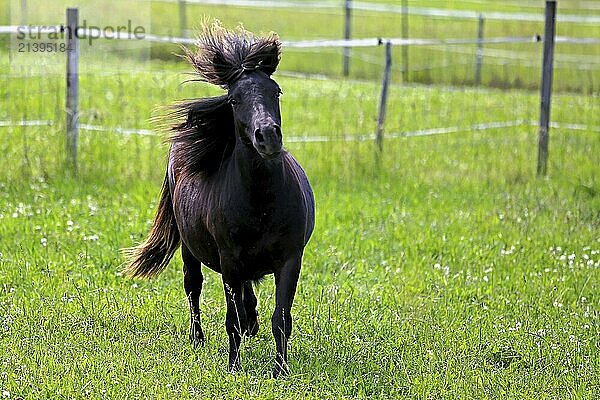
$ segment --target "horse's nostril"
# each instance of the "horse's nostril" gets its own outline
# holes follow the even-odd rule
[[[274,127],[275,132],[278,137],[280,138],[282,137],[281,128],[279,125],[275,124]]]
[[[261,143],[264,142],[264,138],[263,134],[262,134],[260,129],[256,129],[255,132],[255,139],[257,143]]]

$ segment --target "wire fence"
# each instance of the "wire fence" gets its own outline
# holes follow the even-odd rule
[[[362,11],[402,14],[406,12],[410,15],[414,15],[430,17],[464,19],[477,20],[482,16],[487,19],[507,21],[544,22],[544,15],[535,13],[509,12],[481,12],[411,6],[406,11],[402,6],[351,1],[348,6],[353,10]],[[344,2],[305,2],[257,0],[153,0],[157,2],[182,3],[204,5],[233,6],[259,8],[279,8],[304,9],[333,9],[338,10],[344,7]],[[564,22],[586,24],[600,24],[600,16],[580,15],[567,15],[558,15],[557,22]],[[537,8],[540,8],[539,1]]]
[[[412,63],[410,71],[416,73],[429,73],[453,66],[460,66],[472,77],[477,64],[476,51],[480,45],[486,65],[494,63],[501,66],[518,64],[518,68],[532,68],[539,74],[541,63],[541,44],[545,40],[540,34],[518,36],[426,38],[382,37],[373,36],[357,39],[335,39],[283,40],[284,47],[293,52],[316,52],[321,55],[324,50],[342,56],[345,49],[351,49],[352,60],[375,66],[376,75],[379,79],[386,61],[383,52],[383,44],[387,43],[396,48],[408,47],[415,49],[424,48],[431,52],[440,52],[445,55],[434,62],[426,60]],[[499,119],[485,115],[493,107],[473,101],[469,105],[474,113],[483,114],[459,124],[450,120],[446,124],[429,118],[432,112],[441,112],[424,103],[412,107],[423,107],[420,117],[408,124],[402,119],[393,121],[385,135],[385,139],[391,139],[536,126],[534,107],[514,102],[513,118],[509,115]],[[365,111],[353,116],[367,121],[349,133],[338,127],[333,134],[328,136],[312,133],[305,136],[294,134],[285,137],[288,143],[320,143],[341,141],[348,142],[372,141],[376,138],[369,126],[375,127],[377,95],[359,101]],[[145,110],[136,109],[133,117],[138,123],[117,125],[106,123],[94,123],[94,113],[102,114],[84,101],[82,105],[82,122],[78,126],[82,131],[97,132],[112,132],[124,135],[155,136],[155,131],[145,122],[149,115]],[[38,104],[14,118],[0,120],[0,127],[28,127],[61,125],[64,108],[56,106],[53,119],[29,119],[27,114],[42,116],[44,105]],[[556,67],[593,73],[600,68],[600,55],[556,52]],[[562,116],[549,124],[553,128],[599,132],[600,128],[593,117],[581,120],[580,116]],[[151,33],[145,33],[143,39],[123,37],[123,41],[170,45],[177,44],[189,45],[195,42],[193,38]],[[581,48],[593,48],[600,44],[600,37],[556,36],[556,44]],[[332,79],[331,74],[310,70],[287,70],[283,68],[282,75],[303,79],[307,76],[322,79]],[[108,101],[118,100],[125,105],[127,96],[144,96],[142,91],[122,91],[110,98],[96,88],[94,93],[86,93],[84,97],[99,95],[107,96]],[[38,87],[28,93],[55,97],[59,103],[63,99],[57,93],[40,82]],[[7,79],[14,76],[43,78],[45,72],[33,68],[28,72],[13,71],[6,75]],[[401,73],[406,71],[406,66],[401,63],[402,59],[396,52],[391,69]],[[191,4],[234,4],[239,7],[243,1],[185,1]],[[0,34],[15,35],[19,29],[20,25],[0,26]],[[90,80],[100,80],[103,75],[116,75],[109,69],[94,71]],[[85,39],[99,32],[88,29],[79,29],[80,38]],[[40,29],[41,33],[59,30],[62,25],[51,25]],[[459,13],[463,17],[449,14],[443,17],[473,19],[471,14]],[[509,13],[487,15],[486,18],[507,18]],[[275,2],[281,7],[292,7],[292,2]],[[423,10],[411,8],[411,15],[422,15]],[[595,24],[594,20],[582,15],[584,23]],[[325,9],[332,6],[328,3],[323,3],[315,8]],[[353,9],[361,11],[361,3],[353,2]],[[369,3],[369,12],[382,12]],[[255,7],[257,3],[263,6],[270,2],[250,2]],[[529,21],[530,16],[522,14],[522,21]],[[527,108],[527,112],[517,111],[518,107]],[[514,45],[534,47],[501,47]],[[302,104],[310,100],[299,99]],[[359,82],[362,76],[354,76]],[[557,20],[571,23],[563,18]],[[126,50],[122,50],[119,54],[126,54]],[[59,91],[65,89],[57,85]]]
[[[283,40],[282,45],[288,48],[323,48],[356,47],[376,47],[388,42],[395,46],[425,46],[448,45],[483,44],[539,43],[544,39],[539,35],[529,36],[495,37],[478,39],[474,38],[442,38],[438,39],[432,38],[398,38],[374,37],[358,39],[347,39],[301,40],[297,41]],[[167,36],[144,33],[143,37],[138,37],[127,34],[116,36],[110,39],[134,41],[145,41],[163,43],[186,44],[192,45],[196,42],[195,38]],[[589,38],[558,36],[554,39],[558,43],[588,45],[600,45],[600,38]],[[101,30],[78,28],[77,33],[78,38],[83,39],[89,38],[100,39]],[[45,34],[53,33],[64,30],[64,25],[36,26],[36,33]],[[20,25],[0,26],[0,34],[18,34],[24,27]]]
[[[483,63],[503,66],[517,64],[518,68],[537,68],[539,64],[539,53],[535,51],[496,48],[500,45],[529,44],[540,44],[544,39],[539,35],[527,36],[472,38],[418,38],[374,37],[358,39],[282,40],[283,47],[289,51],[311,52],[318,55],[323,50],[332,50],[341,55],[344,49],[351,49],[351,57],[364,64],[385,66],[385,58],[371,50],[389,42],[395,47],[427,48],[429,52],[440,52],[446,54],[454,54],[464,57],[450,59],[447,55],[442,63],[425,60],[425,64],[413,63],[409,70],[415,73],[461,67],[463,66],[466,74],[464,79],[468,79],[469,70],[476,76]],[[572,69],[594,71],[600,68],[600,55],[557,53],[555,56],[557,69]],[[145,33],[142,39],[126,34],[115,39],[132,42],[139,41],[152,43],[193,45],[195,39],[191,38],[160,35]],[[557,36],[555,41],[559,45],[600,46],[600,37],[579,37]],[[0,35],[17,35],[22,26],[17,25],[0,26]],[[99,38],[99,30],[79,29],[78,33],[81,38]],[[61,25],[37,27],[36,32],[43,35],[61,30]],[[408,68],[406,64],[395,63],[392,69],[403,73]],[[477,51],[481,51],[481,56],[477,58]],[[376,69],[374,77],[381,73]],[[473,56],[471,62],[465,57]],[[481,78],[472,80],[477,84]],[[119,50],[124,53],[132,49]]]
[[[394,47],[392,53],[396,61],[392,67],[392,80],[402,79],[403,82],[484,85],[507,88],[512,87],[535,88],[539,83],[538,70],[541,48],[534,43],[541,43],[540,24],[544,18],[539,2],[523,4],[513,2],[512,6],[536,8],[538,12],[507,12],[485,11],[484,2],[471,2],[483,11],[459,10],[335,0],[319,2],[308,1],[236,0],[153,0],[152,4],[167,4],[173,17],[165,21],[162,14],[152,20],[153,33],[145,33],[144,43],[152,43],[149,53],[152,58],[172,58],[173,44],[192,44],[194,40],[190,37],[189,22],[193,26],[199,17],[209,12],[230,12],[241,7],[248,16],[244,24],[252,28],[253,20],[260,20],[263,27],[276,23],[281,14],[273,15],[271,21],[265,11],[288,10],[293,19],[296,12],[312,13],[316,10],[328,10],[334,12],[334,16],[311,26],[305,33],[326,31],[315,26],[332,26],[344,20],[344,9],[349,8],[355,13],[344,24],[352,23],[353,32],[359,39],[318,38],[288,37],[284,28],[283,41],[288,53],[281,68],[288,71],[335,76],[342,74],[361,79],[378,79],[385,59],[376,48],[378,44],[390,41]],[[595,93],[600,85],[599,73],[581,77],[569,72],[573,69],[593,72],[600,63],[600,29],[595,29],[600,23],[600,15],[559,13],[556,21],[570,27],[566,34],[557,37],[556,67],[559,75],[554,89]],[[486,26],[479,40],[473,23],[473,36],[465,35],[465,24],[475,21],[495,21],[505,25]],[[365,26],[377,24],[377,20],[386,21],[379,36],[363,35],[362,31],[373,31]],[[529,35],[514,35],[520,28],[512,27],[504,22],[521,23],[529,31],[536,29]],[[0,26],[0,33],[15,33],[19,26]],[[330,61],[332,54],[337,54],[345,61],[337,65]],[[310,53],[315,62],[311,66],[301,59]],[[407,19],[398,20],[400,14],[422,18],[414,21]],[[451,25],[450,32],[440,31],[439,25]],[[428,37],[435,29],[439,31],[440,37]],[[26,20],[27,10],[22,10],[21,21]],[[348,56],[353,60],[353,65],[348,68]],[[125,54],[130,48],[115,51]],[[404,28],[412,37],[404,36]],[[509,35],[496,34],[507,30]],[[402,27],[402,37],[396,36]],[[462,37],[451,37],[459,32]],[[410,20],[411,26],[404,27]],[[466,58],[474,59],[471,64]],[[87,35],[98,33],[88,31]]]
[[[516,121],[497,121],[460,126],[430,128],[403,132],[390,132],[385,135],[385,139],[397,139],[426,136],[430,136],[491,130],[514,127],[538,126],[538,121],[514,120]],[[333,136],[314,135],[310,136],[286,136],[285,143],[317,143],[373,141],[377,138],[375,134],[362,133],[364,134],[340,134]],[[123,135],[159,136],[162,134],[156,130],[146,129],[126,128],[119,126],[107,126],[88,124],[80,124],[79,128],[85,131],[113,133]],[[29,127],[54,126],[55,122],[51,120],[0,120],[0,127]],[[600,127],[574,123],[552,122],[551,127],[557,129],[577,131],[588,131],[600,133]]]

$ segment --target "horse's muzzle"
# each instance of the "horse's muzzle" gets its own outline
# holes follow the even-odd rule
[[[258,127],[255,131],[253,144],[256,149],[263,159],[273,159],[281,154],[283,147],[281,129],[279,125],[275,124],[271,124]]]

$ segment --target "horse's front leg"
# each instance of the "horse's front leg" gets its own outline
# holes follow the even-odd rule
[[[255,336],[257,333],[259,328],[257,306],[257,299],[254,293],[251,281],[246,281],[243,286],[243,301],[248,323],[247,330],[246,334],[250,337]]]
[[[224,265],[222,265],[224,290],[227,304],[227,309],[225,325],[229,340],[229,357],[228,368],[230,372],[235,372],[240,369],[241,365],[240,360],[240,351],[241,337],[247,328],[247,320],[246,313],[243,301],[243,283],[237,278],[228,276]]]
[[[276,356],[272,375],[276,378],[289,373],[289,368],[287,364],[287,343],[291,334],[292,326],[292,322],[291,309],[298,281],[301,265],[301,255],[288,260],[281,269],[275,271],[276,295],[276,303],[275,310],[272,317],[272,331],[276,345]]]

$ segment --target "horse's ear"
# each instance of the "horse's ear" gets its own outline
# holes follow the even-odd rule
[[[263,57],[259,64],[259,69],[268,75],[272,75],[276,70],[278,66],[280,60],[281,52],[281,44],[276,34],[272,34],[266,41],[265,39],[264,48],[261,52]]]

